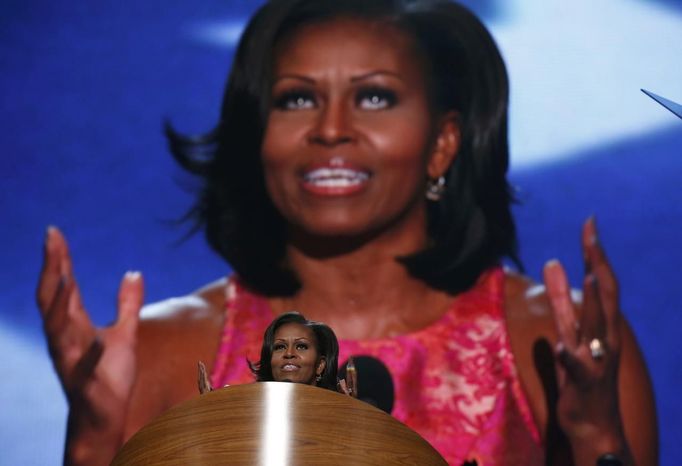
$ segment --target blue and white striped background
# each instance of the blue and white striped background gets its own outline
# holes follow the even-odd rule
[[[120,2],[116,0],[4,0],[0,18],[0,220],[0,464],[59,464],[61,456],[66,406],[46,352],[32,295],[40,263],[42,234],[49,223],[60,225],[69,238],[85,302],[99,324],[113,319],[116,285],[125,269],[140,269],[146,274],[148,302],[187,292],[229,271],[207,248],[199,236],[178,244],[185,230],[171,225],[190,204],[192,182],[170,161],[161,132],[162,118],[168,117],[181,129],[192,133],[210,128],[217,117],[222,90],[235,42],[246,19],[260,1],[230,0]],[[515,209],[522,241],[522,255],[529,274],[538,279],[543,261],[556,256],[567,263],[574,284],[580,281],[579,229],[583,218],[596,213],[603,240],[622,282],[623,307],[638,335],[654,379],[661,422],[663,465],[676,465],[682,458],[682,401],[680,397],[682,309],[677,279],[682,258],[682,122],[638,91],[642,87],[682,103],[682,0],[576,0],[569,2],[540,0],[468,1],[494,32],[508,64],[512,82],[511,141],[513,157],[512,180],[519,188],[522,205]]]

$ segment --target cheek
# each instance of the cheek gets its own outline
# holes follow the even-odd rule
[[[278,207],[282,207],[279,202],[287,192],[296,188],[297,179],[296,172],[296,165],[301,148],[299,142],[305,138],[306,131],[303,123],[292,117],[275,116],[269,118],[261,149],[261,154],[264,171],[266,186],[271,198]]]
[[[425,207],[424,194],[428,176],[427,165],[429,156],[428,139],[421,131],[414,131],[414,127],[404,127],[400,138],[383,138],[375,141],[383,156],[381,161],[382,169],[377,171],[373,188],[377,198],[376,212],[387,215],[395,215],[410,209]]]
[[[392,162],[400,164],[411,164],[416,167],[425,165],[431,149],[431,119],[425,109],[420,105],[406,105],[402,110],[377,116],[370,121],[365,122],[367,139],[370,139],[377,152],[382,155],[386,162]]]
[[[305,141],[305,136],[308,131],[308,117],[302,112],[299,114],[287,114],[283,115],[275,112],[269,116],[261,148],[261,152],[264,164],[277,164],[290,158],[292,154],[299,148],[301,141]]]

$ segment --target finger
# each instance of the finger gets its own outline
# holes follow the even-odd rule
[[[337,388],[339,392],[344,394],[347,395],[352,396],[352,394],[348,388],[346,381],[344,379],[340,379],[337,383]]]
[[[582,234],[582,242],[586,261],[588,261],[592,267],[594,267],[600,264],[604,264],[608,265],[608,260],[600,246],[596,224],[596,219],[592,216],[587,219],[583,225]]]
[[[619,345],[619,322],[620,318],[619,291],[618,283],[615,275],[602,246],[598,239],[598,234],[594,217],[590,217],[585,223],[583,230],[583,241],[590,265],[597,282],[597,291],[602,310],[604,317],[604,324],[605,328],[604,335],[611,349],[616,349]]]
[[[592,259],[590,256],[590,250],[597,242],[594,217],[590,216],[583,224],[581,235],[581,240],[585,271],[586,275],[587,274],[592,272]]]
[[[203,362],[199,360],[198,365],[198,385],[200,394],[204,394],[209,392],[213,390],[208,376],[206,368]]]
[[[46,234],[45,249],[45,258],[37,292],[38,303],[44,317],[56,298],[55,294],[61,283],[72,282],[73,286],[69,294],[68,313],[82,325],[90,325],[90,321],[83,309],[79,288],[74,276],[72,264],[67,244],[63,235],[56,227],[50,226]]]
[[[64,238],[56,227],[48,226],[46,233],[43,248],[43,262],[36,292],[36,297],[39,309],[44,317],[55,299],[55,295],[59,288],[62,278],[60,264],[59,264],[61,255],[60,250],[66,248],[66,244]]]
[[[546,289],[554,315],[554,319],[559,339],[565,346],[570,351],[574,350],[578,344],[576,332],[577,322],[574,306],[572,301],[567,277],[565,272],[558,260],[550,260],[545,265],[543,273]]]
[[[593,338],[603,338],[606,332],[604,315],[598,290],[598,284],[596,278],[591,273],[585,276],[583,283],[583,296],[581,326],[583,340],[587,341]]]
[[[350,356],[346,365],[346,384],[351,395],[352,396],[357,397],[357,393],[358,388],[357,383],[357,371],[355,367],[354,361],[352,356]]]
[[[118,295],[118,316],[116,325],[121,326],[128,335],[132,338],[136,332],[139,320],[139,315],[144,299],[144,284],[142,274],[137,271],[128,271],[124,276],[121,282]]]
[[[48,343],[53,351],[58,346],[57,342],[63,334],[69,320],[68,308],[71,294],[72,294],[74,285],[72,281],[65,278],[59,281],[57,290],[54,295],[53,301],[46,310],[43,320],[43,327],[48,339]]]
[[[574,381],[578,382],[588,380],[585,367],[582,361],[571,351],[564,346],[558,344],[556,355],[558,361],[561,367],[565,372],[564,374],[559,373],[560,378],[560,382],[562,385],[566,382],[566,378],[569,378]]]

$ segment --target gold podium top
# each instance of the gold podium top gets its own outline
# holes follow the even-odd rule
[[[368,404],[338,393],[307,385],[279,382],[263,382],[228,387],[197,397],[172,408],[141,429],[126,443],[113,460],[112,465],[256,465],[260,466],[327,465],[397,465],[442,466],[447,464],[434,448],[414,431],[384,412]]]

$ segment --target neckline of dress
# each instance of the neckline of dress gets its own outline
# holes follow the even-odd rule
[[[362,339],[346,338],[338,338],[339,343],[354,344],[362,343],[377,344],[398,339],[414,339],[424,334],[432,333],[439,328],[448,325],[456,317],[457,309],[463,297],[468,295],[484,284],[494,279],[496,272],[502,268],[498,266],[487,269],[483,272],[472,287],[465,291],[451,298],[450,304],[446,307],[444,312],[437,318],[420,328],[406,332],[393,335]],[[242,283],[238,276],[234,275],[228,283],[234,281],[237,291],[229,301],[233,301],[244,293],[258,302],[258,308],[262,310],[262,317],[269,323],[278,316],[272,308],[266,297],[259,294],[251,290]]]

